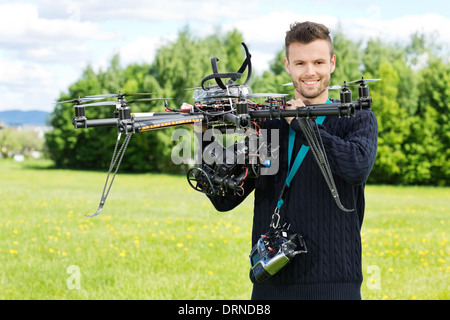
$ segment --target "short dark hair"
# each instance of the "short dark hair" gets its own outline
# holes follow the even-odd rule
[[[305,22],[296,22],[290,25],[290,29],[286,33],[285,42],[285,46],[286,58],[288,58],[288,49],[290,44],[294,42],[299,42],[304,44],[308,44],[316,40],[321,39],[328,41],[330,45],[330,54],[332,58],[334,54],[333,44],[329,29],[325,25],[313,22],[307,21]]]

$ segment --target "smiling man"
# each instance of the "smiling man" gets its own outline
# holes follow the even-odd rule
[[[336,57],[334,54],[333,46],[329,31],[325,26],[307,22],[302,24],[295,24],[291,26],[291,30],[287,34],[285,40],[285,47],[286,57],[284,60],[286,70],[292,77],[293,84],[295,89],[295,100],[290,101],[293,108],[306,104],[321,104],[326,103],[328,96],[328,89],[332,73],[334,72],[336,63]],[[288,124],[293,118],[287,118]]]
[[[354,211],[345,212],[337,206],[313,154],[307,152],[286,190],[288,174],[294,165],[294,160],[306,144],[306,140],[299,123],[296,119],[267,120],[264,124],[265,130],[278,130],[280,139],[279,151],[279,171],[273,175],[262,175],[246,186],[244,197],[236,196],[229,192],[226,196],[209,196],[216,209],[223,211],[230,210],[241,203],[254,189],[254,209],[252,239],[253,247],[268,230],[274,215],[274,209],[279,207],[281,194],[284,200],[279,211],[281,225],[290,225],[289,230],[302,236],[306,244],[307,252],[296,256],[291,262],[263,282],[257,282],[252,270],[249,275],[253,283],[252,299],[361,299],[360,289],[363,278],[361,260],[361,243],[360,232],[364,216],[365,202],[364,194],[365,184],[376,158],[378,129],[376,118],[371,110],[359,110],[353,118],[329,117],[318,119],[320,136],[324,146],[339,196],[344,207]],[[295,90],[295,99],[290,101],[290,109],[307,104],[323,104],[328,102],[328,88],[331,75],[335,69],[336,62],[329,30],[324,25],[311,22],[293,23],[286,35],[286,71],[291,75]]]

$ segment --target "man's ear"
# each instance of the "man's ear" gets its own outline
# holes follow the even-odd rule
[[[289,62],[287,58],[284,58],[284,63],[286,68],[286,72],[289,74],[291,74],[289,64]]]
[[[336,55],[334,55],[331,60],[331,67],[330,74],[334,72],[336,65]]]

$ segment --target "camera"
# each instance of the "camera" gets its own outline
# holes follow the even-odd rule
[[[251,269],[250,276],[255,279],[258,283],[262,283],[275,274],[286,265],[297,255],[301,253],[307,253],[306,245],[303,238],[299,234],[293,233],[286,229],[281,227],[276,229],[272,229],[261,237],[252,249],[250,255],[250,259]]]

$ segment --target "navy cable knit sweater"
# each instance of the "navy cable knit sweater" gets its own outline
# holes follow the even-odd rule
[[[369,110],[361,110],[352,118],[327,117],[323,124],[319,126],[323,142],[341,201],[344,207],[355,210],[349,213],[341,211],[337,206],[310,150],[306,156],[291,184],[288,195],[280,213],[285,222],[291,223],[290,230],[303,236],[308,249],[308,253],[298,255],[284,268],[262,284],[254,283],[252,299],[321,299],[361,299],[360,290],[362,281],[361,250],[360,232],[363,220],[365,204],[364,193],[365,182],[369,175],[376,157],[378,129],[375,115]],[[274,175],[264,175],[246,182],[244,196],[208,197],[218,211],[228,211],[238,205],[254,190],[254,212],[252,238],[252,247],[261,236],[268,231],[272,215],[287,175],[288,141],[289,124],[283,119],[266,121],[264,127],[269,130],[280,129],[280,160],[278,173]],[[306,143],[297,121],[292,121],[291,126],[296,132],[297,137],[293,154],[294,159],[302,144]]]

